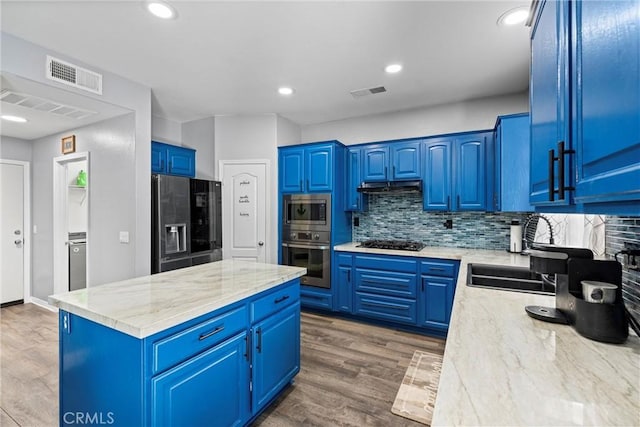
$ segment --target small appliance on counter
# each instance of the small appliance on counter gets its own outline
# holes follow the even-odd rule
[[[575,328],[578,333],[590,339],[610,343],[623,343],[628,337],[628,319],[622,296],[622,266],[617,261],[601,260],[594,260],[592,251],[588,249],[565,247],[533,243],[530,252],[530,270],[545,275],[555,275],[556,295],[556,307],[527,306],[525,309],[528,315],[536,319],[549,322],[569,324]],[[583,294],[583,288],[588,289],[589,295]]]
[[[512,220],[510,227],[510,241],[509,252],[514,253],[522,253],[522,243],[523,239],[522,232],[522,226],[518,220]]]

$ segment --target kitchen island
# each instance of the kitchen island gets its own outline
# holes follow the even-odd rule
[[[362,248],[355,243],[336,246],[335,250],[377,255],[455,260],[461,261],[446,341],[443,363],[431,426],[552,426],[591,425],[640,426],[640,339],[630,330],[628,341],[621,345],[606,344],[590,340],[580,335],[570,326],[547,323],[530,318],[523,308],[528,305],[555,306],[555,297],[467,286],[467,270],[470,263],[489,264],[529,268],[529,257],[500,251],[438,247],[427,247],[418,252]]]
[[[130,426],[159,425],[244,425],[257,416],[280,393],[300,370],[300,327],[299,278],[307,272],[302,268],[229,260],[151,275],[51,296],[48,301],[59,308],[60,366],[60,424],[104,424]]]

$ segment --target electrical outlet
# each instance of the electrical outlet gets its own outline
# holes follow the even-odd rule
[[[453,224],[452,219],[447,219],[443,224],[443,226],[447,229],[451,229],[453,228]]]
[[[360,217],[354,217],[353,220],[353,225],[356,227],[358,227],[360,223],[359,218]]]

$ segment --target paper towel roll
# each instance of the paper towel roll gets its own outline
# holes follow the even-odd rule
[[[518,221],[514,220],[511,224],[510,229],[510,244],[509,251],[517,253],[522,252],[522,227]]]

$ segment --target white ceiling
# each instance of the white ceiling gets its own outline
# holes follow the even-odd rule
[[[4,31],[151,87],[153,115],[181,122],[222,114],[276,113],[302,125],[525,91],[528,86],[529,49],[529,29],[523,25],[516,27],[498,27],[495,22],[503,12],[517,6],[529,6],[529,0],[476,1],[284,1],[172,1],[179,15],[177,20],[164,21],[147,14],[142,1],[44,1],[2,1],[1,27]],[[349,91],[381,85],[387,88],[387,93],[354,99]],[[382,68],[392,62],[402,63],[405,69],[397,75],[386,75]],[[277,94],[277,87],[290,84],[297,92],[286,99]]]

